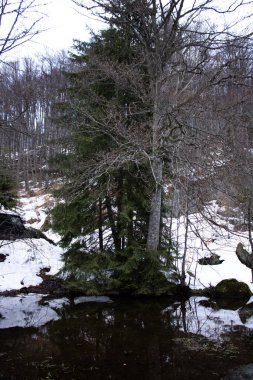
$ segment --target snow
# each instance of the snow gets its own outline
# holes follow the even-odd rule
[[[172,230],[173,237],[178,247],[178,256],[176,263],[180,272],[186,242],[187,248],[186,266],[187,276],[187,283],[192,288],[204,288],[210,285],[214,286],[223,279],[230,278],[235,278],[248,284],[253,293],[253,286],[251,279],[251,271],[240,262],[235,253],[236,246],[240,241],[244,244],[246,249],[250,247],[246,232],[235,233],[234,226],[230,223],[231,218],[222,217],[222,213],[227,210],[223,207],[219,206],[217,202],[211,201],[202,214],[196,213],[188,216],[189,223],[186,241],[186,233],[187,219],[183,217],[173,219]],[[56,274],[61,268],[63,264],[61,258],[63,251],[59,246],[55,246],[43,239],[28,239],[17,241],[0,241],[0,253],[6,255],[6,260],[0,263],[0,292],[5,290],[18,289],[24,286],[38,285],[43,281],[38,275],[42,268],[50,268],[49,274]],[[17,211],[28,226],[40,229],[45,222],[49,210],[54,204],[54,200],[51,194],[45,194],[39,189],[34,189],[30,195],[24,192],[20,193],[20,205]],[[197,263],[199,259],[210,255],[212,253],[218,254],[223,263],[219,265],[201,265]],[[56,242],[61,238],[51,230],[46,232],[47,237]],[[233,209],[233,213],[240,223],[241,215],[239,209]],[[215,221],[216,225],[211,224],[208,219]]]
[[[223,279],[227,279],[234,278],[247,284],[253,293],[253,283],[251,283],[251,270],[240,262],[235,253],[237,245],[240,242],[250,251],[248,236],[247,232],[235,232],[233,225],[229,223],[229,219],[221,216],[221,212],[224,211],[214,200],[206,208],[202,214],[198,213],[189,215],[188,220],[188,231],[186,240],[186,231],[187,221],[185,217],[181,217],[173,220],[172,229],[174,239],[177,243],[179,257],[176,264],[181,271],[182,259],[186,241],[187,251],[186,264],[187,278],[186,282],[194,289],[202,289],[211,285],[214,286]],[[212,252],[220,256],[220,260],[224,260],[222,264],[216,265],[202,265],[198,264],[198,259],[209,256]],[[238,215],[238,222],[240,222],[240,211],[234,208],[233,212]],[[209,222],[210,217],[217,224],[215,225]],[[221,227],[216,226],[221,225]]]
[[[0,297],[0,308],[1,312],[0,325],[0,329],[4,329],[12,327],[37,327],[42,326],[48,322],[53,320],[57,320],[61,318],[57,311],[69,302],[66,298],[51,300],[44,304],[39,304],[43,296],[38,294],[30,294],[26,295],[11,297]]]
[[[35,286],[41,283],[42,279],[39,275],[40,270],[46,267],[51,269],[47,274],[54,275],[61,269],[62,265],[61,257],[62,249],[49,243],[49,242],[44,239],[26,239],[21,241],[12,241],[14,242],[4,241],[0,241],[0,253],[6,255],[6,260],[0,263],[0,292],[7,290],[18,289],[22,288],[23,286],[27,287],[31,285]]]
[[[253,315],[244,323],[240,320],[239,310],[241,309],[233,310],[229,309],[229,310],[224,309],[214,310],[211,308],[202,306],[198,303],[202,300],[207,300],[207,297],[192,297],[186,304],[186,319],[184,324],[184,328],[186,328],[187,332],[192,332],[190,333],[201,335],[209,339],[214,341],[226,339],[225,334],[227,332],[237,331],[242,325],[246,332],[253,328]],[[172,315],[176,318],[182,315],[180,306]],[[248,304],[253,302],[253,297],[251,297]],[[165,309],[162,313],[165,313],[169,310]],[[183,331],[183,325],[179,328]]]
[[[183,217],[173,219],[172,228],[174,240],[177,244],[178,252],[177,265],[180,271],[186,242],[187,250],[186,269],[191,275],[187,274],[187,283],[193,288],[201,288],[216,284],[223,279],[230,278],[235,278],[248,284],[253,293],[253,286],[251,279],[251,271],[240,263],[235,253],[236,246],[240,241],[249,249],[247,233],[243,232],[238,233],[234,231],[234,226],[230,224],[229,219],[221,216],[226,209],[221,207],[213,200],[201,214],[197,213],[188,216],[188,231],[186,230],[187,219]],[[50,243],[44,239],[26,239],[13,241],[0,241],[0,253],[6,255],[6,260],[0,263],[0,292],[5,290],[18,289],[24,286],[38,285],[43,281],[38,275],[42,268],[50,268],[49,274],[56,274],[62,266],[61,256],[63,252],[61,248]],[[44,301],[42,295],[33,294],[10,297],[0,297],[0,329],[15,327],[38,327],[44,325],[50,321],[61,319],[60,309],[70,302],[65,298]],[[245,329],[253,329],[253,317],[248,318],[246,323],[241,322],[239,310],[214,310],[209,307],[205,307],[198,303],[206,297],[193,297],[186,304],[185,323],[180,322],[182,331],[187,326],[187,331],[204,336],[212,340],[220,340],[225,339],[225,331],[234,331],[241,326]],[[48,210],[53,204],[53,197],[49,194],[42,194],[38,191],[32,195],[21,194],[20,207],[17,211],[28,225],[38,229],[42,227],[48,214]],[[224,262],[219,265],[201,265],[196,262],[200,259],[212,253],[218,254]],[[73,305],[89,302],[113,302],[109,297],[76,297]],[[175,311],[175,306],[170,306],[163,311],[171,313],[176,318],[182,318],[182,311],[179,303]],[[50,230],[46,232],[48,238],[57,242],[60,238]],[[235,209],[233,213],[240,222],[241,216],[239,210]],[[208,221],[210,217],[219,225],[224,226],[220,228]],[[248,302],[253,302],[253,296]]]
[[[0,209],[0,213],[2,213],[10,215],[19,215],[15,212],[10,210],[8,210],[3,207],[1,208]]]
[[[26,192],[21,192],[20,195],[19,202],[20,204],[17,210],[20,215],[26,226],[31,227],[37,229],[41,229],[45,222],[48,215],[49,210],[54,206],[55,202],[54,198],[53,198],[52,194],[48,193],[44,193],[39,189],[32,190],[32,195],[28,196]],[[50,230],[45,233],[47,237],[55,242],[59,242],[61,236]]]
[[[60,270],[63,264],[61,257],[63,250],[59,246],[55,246],[44,239],[23,239],[14,241],[0,240],[0,254],[6,255],[6,260],[0,263],[0,292],[7,290],[18,289],[25,287],[38,285],[43,281],[39,274],[40,270],[47,267],[51,270],[46,274],[54,275]],[[26,227],[30,226],[39,229],[44,223],[47,216],[48,208],[52,207],[53,203],[53,199],[52,195],[33,190],[33,196],[23,193],[20,194],[20,205],[16,211],[26,223]],[[59,236],[51,231],[47,231],[46,235],[50,239],[56,242],[59,240]]]
[[[78,304],[90,302],[101,303],[111,303],[113,302],[109,297],[105,296],[79,296],[81,297],[76,297],[74,300],[74,304],[76,305]]]

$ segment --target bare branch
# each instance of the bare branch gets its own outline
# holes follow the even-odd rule
[[[36,0],[20,0],[14,2],[10,0],[2,0],[0,4],[0,56],[6,53],[32,39],[36,35],[40,32],[39,25],[43,17],[43,16],[40,10],[44,4],[40,3]]]

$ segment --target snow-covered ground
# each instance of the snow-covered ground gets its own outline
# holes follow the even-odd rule
[[[44,268],[50,268],[49,274],[54,275],[59,271],[63,264],[61,258],[63,250],[58,246],[51,244],[46,239],[21,239],[23,240],[8,241],[4,240],[0,241],[0,253],[6,256],[6,260],[0,263],[0,292],[7,290],[18,289],[25,287],[38,285],[43,281],[39,274],[40,270]],[[48,210],[53,204],[53,197],[49,194],[44,194],[38,191],[33,191],[33,196],[22,193],[20,195],[20,204],[16,211],[20,214],[26,226],[40,229],[45,222]],[[46,236],[55,242],[59,241],[59,236],[50,231],[45,232]]]
[[[32,227],[36,229],[42,229],[46,221],[48,214],[49,210],[54,206],[55,202],[54,198],[53,198],[52,194],[43,192],[39,189],[34,189],[29,195],[25,191],[21,191],[19,195],[19,206],[17,207],[17,211],[22,218],[25,223],[28,227]],[[60,236],[54,232],[50,229],[45,232],[45,233],[48,238],[52,240],[56,243],[60,240]]]
[[[228,220],[220,215],[221,208],[215,202],[211,202],[204,215],[194,214],[189,216],[187,235],[186,230],[187,222],[185,218],[174,219],[172,226],[174,238],[178,245],[179,257],[177,263],[180,270],[182,263],[182,255],[185,249],[185,242],[187,247],[186,270],[191,274],[187,276],[187,280],[192,288],[203,288],[204,286],[215,285],[224,278],[235,278],[248,284],[253,293],[253,285],[251,281],[251,271],[239,262],[235,252],[238,242],[242,242],[247,249],[249,244],[246,232],[235,233],[234,226]],[[38,275],[42,268],[50,268],[50,275],[58,272],[62,266],[61,255],[63,251],[60,247],[54,245],[43,239],[28,239],[13,242],[5,241],[0,241],[0,254],[7,256],[6,260],[0,263],[0,291],[15,289],[25,286],[41,284],[42,280]],[[41,304],[42,296],[37,294],[30,294],[13,297],[0,297],[0,329],[17,326],[24,327],[32,326],[36,327],[41,326],[52,320],[60,319],[60,309],[68,303],[68,299],[52,300]],[[187,331],[196,334],[200,334],[210,339],[217,339],[226,329],[230,330],[238,326],[243,326],[247,329],[253,329],[253,317],[249,318],[245,323],[240,320],[239,310],[216,310],[200,305],[199,301],[204,298],[191,298],[187,305],[186,321]],[[53,197],[49,194],[45,194],[35,191],[33,195],[21,194],[20,206],[17,210],[27,225],[36,228],[41,228],[44,224],[47,216],[47,212],[53,205]],[[210,255],[211,252],[219,255],[223,262],[219,265],[210,266],[196,264],[199,259]],[[82,297],[75,300],[74,305],[83,302],[113,302],[106,297]],[[49,238],[57,242],[60,238],[50,230],[45,233]],[[206,219],[211,217],[217,225],[210,224]],[[182,314],[179,307],[172,315]],[[216,227],[220,224],[227,228]],[[172,309],[169,305],[168,311]],[[253,302],[253,298],[248,301]]]
[[[172,228],[174,240],[178,245],[179,256],[177,263],[180,272],[182,263],[182,258],[186,243],[187,249],[186,261],[187,283],[193,288],[203,288],[211,285],[215,286],[220,280],[228,278],[235,278],[248,284],[253,293],[253,286],[251,279],[251,271],[240,262],[235,253],[236,246],[240,241],[249,249],[248,232],[235,232],[231,219],[220,216],[223,210],[214,200],[208,206],[203,214],[191,214],[188,219],[188,230],[186,235],[186,218],[182,217],[173,220]],[[0,254],[6,255],[6,260],[0,263],[0,291],[20,288],[24,286],[41,284],[42,280],[38,275],[42,268],[50,268],[49,274],[56,274],[62,266],[61,256],[63,251],[59,246],[55,246],[43,239],[27,239],[13,242],[7,241],[0,241]],[[32,194],[20,193],[20,204],[17,210],[27,225],[38,229],[42,228],[46,220],[48,210],[53,207],[54,201],[51,194],[46,194],[35,188]],[[209,255],[212,253],[218,254],[223,262],[218,265],[201,265],[197,263],[199,259]],[[56,242],[61,238],[51,230],[46,233],[46,236]],[[240,222],[240,210],[233,210]],[[208,218],[214,221],[215,225],[208,222]],[[216,226],[221,224],[223,228]]]
[[[253,285],[251,281],[251,270],[240,262],[235,253],[237,245],[240,242],[250,251],[248,236],[248,232],[234,232],[234,226],[231,222],[232,218],[222,217],[221,215],[224,210],[213,200],[202,214],[193,214],[188,217],[188,230],[186,229],[187,221],[185,217],[181,217],[173,220],[172,226],[174,239],[178,244],[179,258],[177,262],[179,270],[181,270],[182,262],[182,257],[186,244],[187,250],[186,261],[187,281],[191,288],[201,289],[210,285],[214,286],[223,279],[227,279],[234,278],[238,280],[247,283],[253,293]],[[198,264],[198,260],[205,257],[209,257],[213,253],[220,256],[220,260],[224,260],[220,265],[202,265]],[[239,210],[232,210],[237,217],[239,224],[241,215]],[[215,224],[211,223],[207,219],[211,219]]]
[[[25,239],[18,241],[10,242],[6,241],[2,241],[0,247],[0,253],[6,255],[6,260],[0,263],[0,292],[7,290],[18,289],[32,285],[34,286],[38,285],[42,282],[42,278],[39,275],[40,270],[44,268],[50,268],[50,271],[46,274],[56,274],[60,269],[62,265],[61,257],[62,249],[49,243],[49,242],[43,239]]]

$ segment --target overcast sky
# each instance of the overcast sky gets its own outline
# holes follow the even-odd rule
[[[98,23],[86,16],[80,14],[80,9],[78,13],[78,7],[70,0],[48,0],[48,4],[40,9],[44,14],[40,29],[48,29],[41,33],[30,42],[25,44],[20,49],[15,49],[10,53],[8,58],[10,59],[23,56],[36,56],[36,54],[46,52],[52,52],[63,49],[68,51],[71,47],[74,38],[84,41],[89,40],[89,27],[97,31],[98,27]]]
[[[89,27],[96,31],[102,28],[104,26],[97,21],[92,20],[88,15],[80,14],[80,9],[70,0],[44,0],[49,3],[40,10],[45,14],[41,23],[41,29],[47,29],[47,31],[42,32],[32,40],[32,42],[27,43],[19,49],[14,49],[6,58],[11,59],[23,56],[35,56],[39,53],[43,53],[45,52],[52,53],[59,50],[70,50],[74,38],[86,41],[89,39]],[[245,13],[252,13],[252,7],[250,8],[244,8],[243,12],[240,16],[245,16]],[[193,0],[187,0],[187,5],[189,6]],[[239,12],[237,12],[235,16],[239,16]],[[226,0],[218,0],[221,1],[228,1]]]

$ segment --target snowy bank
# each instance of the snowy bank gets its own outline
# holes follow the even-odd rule
[[[221,216],[222,208],[214,201],[209,204],[203,212],[190,215],[187,217],[181,217],[173,220],[172,227],[173,238],[177,245],[178,251],[177,267],[181,272],[182,264],[182,257],[186,248],[186,263],[187,285],[194,289],[202,289],[211,285],[214,286],[223,279],[229,279],[234,278],[247,284],[253,293],[253,285],[251,281],[251,270],[241,263],[237,257],[235,252],[239,241],[250,251],[248,232],[236,232],[230,218]],[[212,254],[220,255],[220,260],[224,260],[220,265],[201,265],[197,261]],[[238,224],[240,221],[240,211],[234,210],[238,215]]]
[[[4,261],[0,262],[0,292],[7,290],[19,289],[23,287],[34,286],[38,285],[43,281],[41,277],[39,277],[40,270],[44,268],[49,268],[50,270],[47,274],[52,275],[57,273],[62,266],[61,256],[62,252],[62,249],[51,244],[43,239],[24,239],[26,240],[10,241],[0,241],[0,254],[6,257]]]
[[[182,257],[186,249],[186,261],[187,285],[194,289],[202,289],[211,285],[214,286],[223,279],[235,278],[248,284],[253,293],[253,286],[251,279],[251,271],[238,260],[235,251],[238,243],[241,242],[249,249],[248,232],[236,232],[231,217],[222,216],[223,208],[219,206],[217,202],[213,201],[209,203],[202,213],[196,213],[188,216],[188,218],[182,216],[172,220],[172,232],[173,240],[178,252],[176,263],[180,274],[182,267]],[[43,239],[27,239],[16,241],[0,241],[0,253],[7,257],[4,262],[0,262],[0,291],[19,289],[25,287],[38,285],[43,281],[38,275],[41,269],[50,268],[49,274],[56,274],[61,268],[63,264],[61,257],[63,250],[59,247],[53,245]],[[44,225],[49,209],[53,206],[54,200],[51,194],[46,194],[39,190],[34,192],[30,196],[24,193],[20,193],[20,208],[16,209],[28,226],[39,229]],[[213,253],[219,255],[223,264],[215,265],[199,265],[198,260],[209,256]],[[44,231],[45,235],[56,243],[61,238],[51,230]],[[232,210],[238,223],[243,220],[239,210]]]

